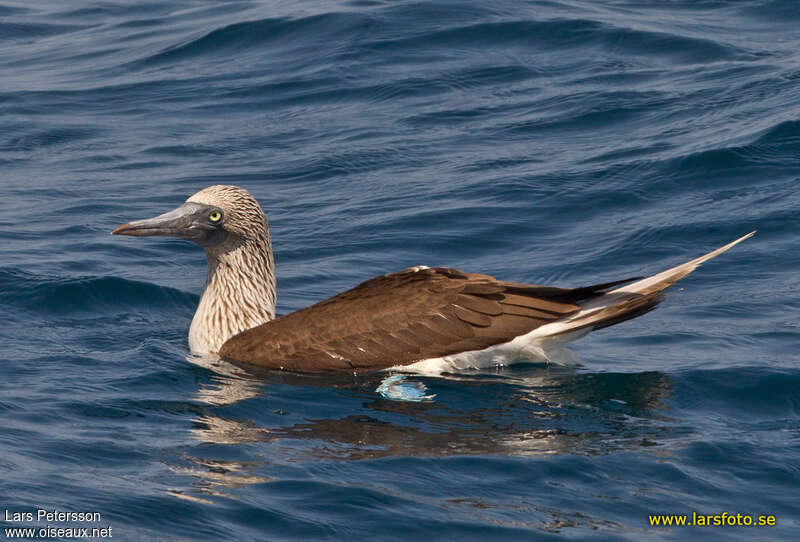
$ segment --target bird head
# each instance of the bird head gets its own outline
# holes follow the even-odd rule
[[[190,240],[208,249],[218,248],[232,243],[236,244],[268,238],[267,223],[264,213],[255,198],[247,191],[239,187],[227,185],[215,185],[203,189],[188,198],[184,205],[153,218],[129,222],[114,229],[111,233],[118,235],[143,236],[165,236],[178,237]]]

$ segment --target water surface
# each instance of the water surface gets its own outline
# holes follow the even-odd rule
[[[0,173],[2,187],[0,293],[6,323],[0,327],[0,508],[23,512],[40,507],[100,512],[120,540],[458,539],[759,540],[796,538],[800,508],[800,395],[797,237],[800,176],[800,6],[789,0],[444,2],[320,1],[3,2],[0,6]],[[375,392],[383,376],[314,377],[279,374],[256,375],[187,361],[186,332],[204,282],[203,251],[180,240],[111,238],[108,231],[123,222],[164,212],[207,184],[234,184],[250,189],[268,212],[276,255],[280,313],[296,310],[379,274],[415,265],[446,265],[514,281],[575,286],[661,271],[758,228],[757,236],[696,271],[654,313],[583,338],[573,348],[582,361],[577,367],[525,364],[482,374],[416,377],[434,400],[398,403]],[[649,513],[775,514],[774,528],[650,529]]]

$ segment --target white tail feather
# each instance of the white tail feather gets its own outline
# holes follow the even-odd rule
[[[753,231],[724,246],[692,260],[662,272],[610,291],[603,295],[582,304],[582,311],[561,321],[543,326],[534,331],[538,331],[542,333],[541,337],[557,335],[578,328],[593,324],[601,324],[607,313],[601,311],[645,295],[655,294],[664,290],[693,271],[701,264],[723,253],[742,241],[747,239],[757,233]]]
[[[647,311],[658,303],[662,291],[690,273],[703,263],[723,253],[742,241],[754,235],[753,231],[724,246],[697,258],[662,272],[610,291],[605,294],[583,303],[579,312],[563,319],[539,327],[506,343],[495,345],[484,350],[472,351],[422,361],[414,364],[392,369],[433,374],[470,368],[483,368],[507,364],[519,358],[534,359],[559,363],[568,363],[573,361],[565,356],[562,344],[582,336],[596,327],[600,327],[626,319],[626,311],[635,316]],[[645,302],[637,305],[637,300]]]
[[[737,244],[753,236],[757,232],[753,231],[724,246],[695,259],[662,272],[616,289],[609,292],[610,293],[626,292],[639,293],[650,293],[650,291],[659,291],[665,289],[690,273],[703,263],[725,252]],[[657,290],[651,289],[655,286]]]

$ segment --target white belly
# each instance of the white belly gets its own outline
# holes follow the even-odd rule
[[[392,367],[386,370],[436,375],[443,373],[451,373],[502,367],[521,362],[543,362],[564,365],[573,365],[579,362],[579,358],[565,347],[565,343],[581,337],[588,333],[592,328],[586,328],[554,337],[548,335],[552,333],[553,329],[545,329],[554,323],[537,329],[525,335],[519,336],[509,342],[495,345],[482,350],[469,351],[442,357],[423,360],[409,365]]]

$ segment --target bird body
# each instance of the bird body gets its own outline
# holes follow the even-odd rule
[[[193,240],[205,248],[209,263],[205,290],[189,330],[189,345],[194,354],[216,353],[231,361],[296,372],[357,372],[399,367],[459,367],[501,364],[518,357],[541,357],[543,343],[556,339],[574,338],[589,331],[618,323],[652,310],[663,298],[663,291],[703,263],[751,236],[753,232],[704,256],[655,275],[580,288],[561,288],[500,281],[488,275],[461,272],[454,269],[419,266],[373,278],[343,293],[286,316],[275,318],[275,275],[269,231],[265,215],[254,198],[242,188],[218,185],[207,188],[190,197],[183,206],[153,219],[131,222],[117,228],[111,233],[129,235],[173,235]]]

